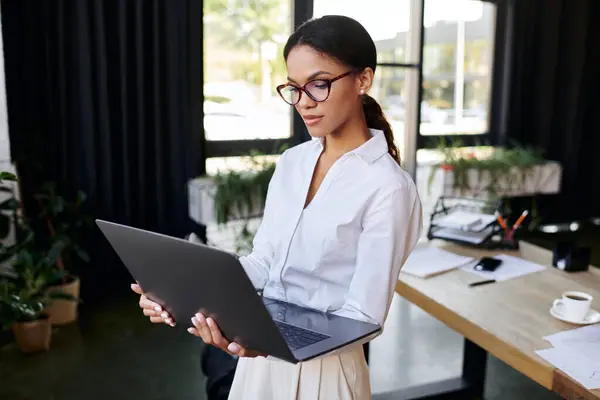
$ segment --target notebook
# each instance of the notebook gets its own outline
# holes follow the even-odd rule
[[[400,272],[422,278],[426,278],[452,270],[474,261],[474,258],[462,256],[436,247],[421,247],[415,249],[410,255],[401,270]]]

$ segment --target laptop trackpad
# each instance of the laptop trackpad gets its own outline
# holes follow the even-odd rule
[[[262,297],[265,305],[286,341],[290,349],[294,350],[311,345],[331,337],[329,330],[330,325],[328,315],[324,313],[304,308],[287,303]]]
[[[291,350],[296,350],[311,345],[329,338],[330,336],[288,324],[280,321],[274,320],[282,335]]]

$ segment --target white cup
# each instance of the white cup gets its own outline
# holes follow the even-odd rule
[[[567,291],[562,294],[562,299],[557,299],[553,302],[553,306],[565,319],[573,321],[581,321],[586,317],[591,305],[593,297],[587,293],[576,291]]]

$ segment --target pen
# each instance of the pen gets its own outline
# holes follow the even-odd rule
[[[485,280],[471,283],[470,282],[469,287],[473,287],[496,282],[496,280],[494,279],[488,279],[490,280]]]
[[[528,212],[526,209],[521,215],[517,221],[516,221],[508,235],[509,238],[512,237],[512,236],[515,231],[520,225],[528,214]]]
[[[501,226],[504,230],[507,236],[509,234],[507,226],[504,220],[501,215],[497,212],[495,214],[498,221]]]

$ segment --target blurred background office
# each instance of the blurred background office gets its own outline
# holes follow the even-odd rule
[[[3,181],[3,248],[24,240],[14,222],[19,214],[28,218],[25,230],[35,232],[35,245],[23,242],[39,260],[41,246],[51,250],[57,242],[64,251],[41,269],[38,285],[67,285],[81,302],[48,330],[52,342],[39,352],[26,354],[9,325],[0,335],[0,399],[206,399],[206,379],[201,367],[203,344],[184,330],[151,325],[138,309],[135,295],[129,292],[130,275],[89,219],[100,218],[180,237],[192,234],[209,244],[241,253],[247,252],[259,221],[267,184],[280,151],[310,139],[299,116],[278,97],[275,87],[288,79],[281,51],[293,29],[312,17],[342,13],[363,23],[376,43],[379,60],[371,95],[380,103],[393,128],[404,166],[417,182],[427,219],[440,195],[466,190],[482,196],[500,196],[508,208],[531,210],[521,238],[551,249],[564,240],[592,247],[592,264],[600,265],[600,115],[597,111],[600,88],[600,2],[591,0],[121,0],[1,0],[0,111],[0,153],[3,171],[16,174],[19,182]],[[396,295],[385,333],[371,344],[369,357],[373,392],[386,399],[399,389],[455,376],[462,368],[462,341],[459,334]],[[485,397],[494,399],[557,398],[555,394],[491,356],[488,363]],[[521,171],[537,170],[537,178],[519,186],[497,183],[515,168]],[[489,177],[479,181],[469,170],[485,171]],[[465,176],[471,187],[463,187],[457,176]],[[445,173],[452,171],[456,180],[449,184]],[[15,301],[5,291],[4,304]],[[15,312],[1,315],[9,323]]]

